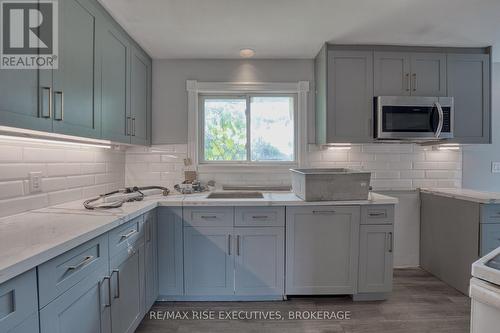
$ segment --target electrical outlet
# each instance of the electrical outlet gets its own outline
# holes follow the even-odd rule
[[[491,172],[494,173],[500,173],[500,162],[492,162]]]
[[[29,187],[30,193],[37,193],[42,191],[42,183],[41,185],[42,172],[30,172],[29,175]]]

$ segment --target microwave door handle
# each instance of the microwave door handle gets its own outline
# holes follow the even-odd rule
[[[435,137],[438,138],[440,137],[442,130],[444,122],[444,115],[442,107],[439,102],[435,102],[435,105],[438,111],[439,121],[435,134]]]

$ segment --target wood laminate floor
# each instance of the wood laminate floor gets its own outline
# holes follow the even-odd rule
[[[285,318],[290,311],[351,311],[351,320],[214,320],[150,319],[147,314],[136,333],[204,332],[307,332],[380,333],[463,333],[469,332],[470,310],[470,301],[467,297],[420,269],[396,269],[394,275],[394,290],[389,300],[378,302],[354,302],[348,297],[308,297],[292,298],[285,302],[157,302],[151,311],[167,311],[174,313],[208,310],[221,311],[243,310],[246,314],[251,311],[279,311]]]

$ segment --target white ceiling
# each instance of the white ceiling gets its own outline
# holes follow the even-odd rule
[[[451,46],[475,46],[500,45],[500,0],[99,0],[136,40],[155,58],[239,58],[239,49],[249,47],[256,50],[256,58],[314,58],[323,42],[346,43]],[[496,59],[500,62],[500,54]]]

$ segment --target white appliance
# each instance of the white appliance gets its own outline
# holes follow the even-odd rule
[[[453,130],[454,110],[453,97],[428,97],[406,96],[379,96],[375,98],[375,135],[378,140],[408,140],[417,141],[436,140],[453,138]]]
[[[472,266],[472,277],[470,285],[471,309],[471,333],[485,333],[500,332],[500,247],[499,247],[474,263]]]

